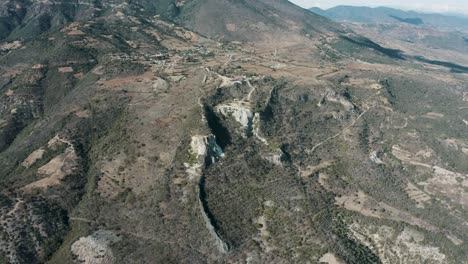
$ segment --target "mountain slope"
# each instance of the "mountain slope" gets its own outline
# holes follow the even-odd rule
[[[13,38],[24,37],[33,37],[45,31],[54,30],[67,23],[74,21],[83,21],[99,17],[120,8],[127,7],[127,12],[131,12],[136,16],[148,16],[159,15],[167,19],[173,20],[190,29],[210,37],[218,36],[228,39],[252,40],[259,39],[275,32],[285,34],[294,28],[294,33],[305,32],[311,34],[333,32],[340,29],[339,25],[330,22],[319,16],[310,15],[304,10],[286,1],[232,1],[226,0],[220,1],[208,0],[186,1],[157,0],[153,1],[144,0],[127,2],[123,1],[83,1],[69,0],[57,2],[47,1],[8,0],[2,3],[0,18],[2,29],[0,37],[4,38],[11,34]]]
[[[244,41],[260,39],[273,34],[280,35],[285,37],[300,33],[306,33],[312,36],[318,36],[322,34],[334,34],[342,29],[339,25],[331,22],[322,17],[308,14],[305,10],[294,5],[288,1],[280,0],[282,1],[262,0],[260,1],[205,0],[201,1],[189,1],[184,5],[179,8],[180,15],[175,20],[190,29],[210,37],[223,37],[229,40],[239,40]]]
[[[417,57],[424,57],[428,60],[443,62],[448,63],[450,62],[458,64],[462,67],[468,65],[468,57],[466,56],[468,47],[466,40],[468,34],[462,31],[457,31],[458,27],[456,25],[465,25],[467,21],[460,20],[461,18],[438,15],[421,14],[414,12],[409,12],[387,8],[352,7],[344,6],[340,6],[327,10],[313,9],[313,11],[330,17],[338,22],[345,20],[344,25],[348,30],[356,32],[384,46],[398,50],[409,59],[417,59]],[[451,23],[455,26],[449,28],[444,26],[444,22]]]
[[[26,1],[12,0],[1,6],[1,14],[9,30],[0,41],[0,263],[88,263],[92,264],[147,263],[309,263],[332,261],[351,263],[463,263],[467,236],[464,188],[467,176],[466,153],[468,146],[466,105],[467,99],[466,74],[451,72],[449,67],[403,59],[397,50],[389,50],[328,20],[293,6],[285,1],[145,1]],[[37,24],[38,17],[47,17],[51,23]],[[220,17],[224,11],[234,16]]]
[[[462,31],[468,31],[468,19],[461,17],[436,14],[428,14],[411,11],[406,11],[384,7],[371,8],[369,7],[341,6],[338,6],[325,10],[318,8],[311,8],[310,10],[315,13],[329,18],[335,20],[345,20],[364,23],[377,22],[381,23],[386,22],[394,22],[399,21],[404,23],[417,24],[424,24],[441,29],[453,31],[459,30]]]

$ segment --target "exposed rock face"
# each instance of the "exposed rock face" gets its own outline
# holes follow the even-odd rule
[[[225,254],[229,251],[229,247],[228,246],[221,238],[216,231],[207,212],[207,209],[203,202],[202,198],[198,199],[200,208],[201,208],[201,213],[207,229],[215,242],[215,245],[219,252]]]
[[[117,242],[121,240],[117,235],[110,231],[100,230],[87,237],[82,237],[74,243],[72,244],[71,249],[72,253],[77,257],[77,263],[92,264],[109,264],[114,263],[114,257],[110,246]]]
[[[253,126],[253,121],[254,115],[250,107],[250,103],[241,101],[235,101],[231,103],[219,105],[216,107],[216,111],[227,117],[232,117],[241,125],[245,132],[244,136],[251,134]]]
[[[197,135],[192,137],[191,146],[191,152],[197,156],[198,162],[202,165],[209,165],[215,162],[225,156],[221,148],[217,143],[215,135],[209,134],[211,135],[205,136]]]
[[[206,136],[201,135],[197,135],[193,136],[190,145],[191,147],[189,151],[190,157],[189,162],[184,164],[190,177],[195,178],[200,177],[203,168],[212,164],[216,162],[224,156],[224,154],[221,148],[217,143],[214,135],[211,134]]]
[[[189,153],[189,161],[184,164],[187,169],[186,170],[190,178],[200,180],[202,174],[202,170],[208,166],[216,162],[225,156],[221,148],[217,143],[214,135],[211,134],[206,136],[201,135],[197,135],[193,136],[190,146]]]
[[[259,113],[255,113],[252,123],[253,123],[253,132],[254,136],[258,139],[263,143],[267,145],[268,145],[268,141],[262,135],[261,137],[260,122],[260,115]]]
[[[347,111],[351,111],[355,109],[355,106],[345,97],[341,95],[330,89],[329,88],[326,92],[326,93],[322,100],[320,101],[319,106],[320,106],[326,103],[327,102],[332,102],[341,104],[345,109]]]
[[[227,253],[229,249],[228,246],[221,238],[218,234],[213,224],[213,219],[210,218],[209,209],[204,198],[204,183],[205,179],[201,172],[203,168],[212,164],[225,156],[221,148],[216,142],[216,137],[211,134],[207,136],[197,135],[192,137],[190,154],[196,156],[197,162],[193,164],[185,164],[189,175],[194,178],[199,178],[198,191],[198,200],[202,217],[208,230],[214,241],[216,248],[223,254]]]

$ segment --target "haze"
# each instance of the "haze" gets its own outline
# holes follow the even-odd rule
[[[366,6],[375,7],[382,6],[398,8],[406,10],[410,10],[440,13],[462,13],[468,15],[468,2],[457,0],[448,0],[444,1],[438,0],[417,0],[413,1],[397,0],[390,1],[382,0],[372,0],[374,1],[365,0],[294,0],[290,1],[305,8],[316,7],[324,8],[325,9],[339,5]]]

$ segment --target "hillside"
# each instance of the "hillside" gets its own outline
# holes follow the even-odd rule
[[[468,47],[466,39],[468,35],[460,32],[449,32],[422,25],[417,25],[397,23],[353,23],[349,22],[346,26],[351,30],[369,38],[376,42],[386,46],[386,47],[401,50],[407,57],[416,56],[422,56],[433,60],[449,62],[461,65],[468,65]]]
[[[282,0],[239,1],[101,0],[6,0],[0,6],[0,263],[97,264],[156,263],[466,263],[468,236],[466,187],[468,180],[468,114],[468,69],[445,57],[436,60],[426,53],[418,57],[407,50],[389,47],[385,41],[369,39],[348,28]]]
[[[279,1],[266,0],[252,1],[214,0],[205,0],[201,1],[190,1],[178,8],[178,15],[173,19],[190,29],[210,37],[220,37],[227,40],[248,41],[256,40],[270,36],[284,35],[284,39],[291,37],[297,37],[297,35],[306,32],[312,37],[321,36],[324,34],[334,34],[342,29],[339,25],[331,22],[320,16],[315,15],[311,15],[305,10],[283,0]]]
[[[311,9],[313,12],[327,16],[339,23],[340,21],[347,31],[355,32],[372,40],[390,49],[399,50],[406,58],[413,59],[418,59],[418,57],[423,57],[434,62],[445,63],[451,62],[463,67],[468,65],[468,44],[467,46],[468,33],[457,31],[457,25],[449,28],[445,27],[441,21],[450,21],[454,18],[460,23],[459,18],[455,17],[447,17],[439,15],[430,15],[381,7],[382,8],[339,6],[328,10],[323,10],[316,8]],[[431,21],[438,21],[431,24]]]
[[[391,8],[383,7],[372,8],[368,7],[344,6],[338,6],[325,10],[318,8],[311,8],[310,11],[334,20],[342,20],[365,23],[384,23],[400,21],[401,23],[416,24],[421,25],[422,24],[434,27],[439,29],[453,31],[463,31],[468,32],[468,18],[460,16],[454,16],[439,14],[429,14],[412,11],[405,11]]]
[[[110,14],[116,10],[122,10],[142,19],[146,19],[156,15],[168,20],[176,22],[207,37],[215,37],[230,40],[258,40],[272,34],[285,34],[307,32],[311,35],[317,35],[336,32],[340,29],[339,25],[331,22],[322,17],[310,14],[306,11],[286,1],[240,1],[224,0],[220,1],[208,0],[184,1],[160,0],[150,1],[146,0],[134,1],[126,1],[122,0],[82,1],[69,0],[56,2],[52,1],[46,1],[8,0],[1,3],[0,23],[1,31],[0,38],[5,38],[10,35],[14,38],[27,38],[34,37],[45,31],[56,30],[68,23],[75,21],[85,21],[99,18]]]

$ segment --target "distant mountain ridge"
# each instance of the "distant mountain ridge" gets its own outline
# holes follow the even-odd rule
[[[245,1],[217,0],[176,1],[172,0],[141,0],[137,1],[111,0],[88,1],[80,2],[73,0],[43,2],[39,1],[18,0],[16,1],[0,1],[0,40],[7,39],[30,39],[50,30],[57,30],[69,23],[98,18],[120,7],[126,7],[122,14],[148,19],[156,15],[161,18],[172,22],[210,38],[229,40],[248,41],[263,39],[267,36],[306,32],[311,36],[318,36],[324,33],[342,33],[343,29],[338,23],[334,23],[323,17],[309,12],[287,1],[277,0],[273,1],[269,0]],[[284,24],[283,19],[287,19],[290,24]]]
[[[423,24],[435,27],[441,29],[455,31],[455,30],[468,31],[468,17],[456,16],[441,14],[429,14],[412,11],[407,11],[385,7],[379,7],[373,8],[369,7],[347,6],[337,6],[332,8],[324,10],[316,7],[309,9],[310,11],[334,20],[345,20],[364,23],[376,23],[395,22],[399,21],[404,23],[417,24]]]

